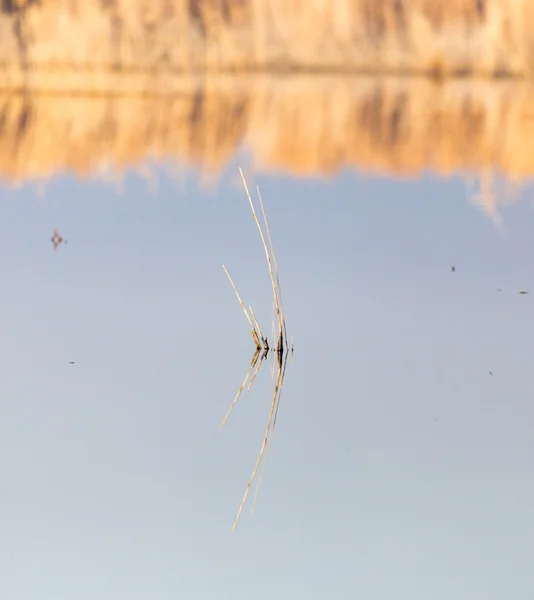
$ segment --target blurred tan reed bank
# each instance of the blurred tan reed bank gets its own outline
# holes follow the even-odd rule
[[[534,3],[530,0],[41,0],[9,0],[0,11],[0,60],[4,87],[39,83],[46,86],[47,77],[55,78],[54,69],[65,73],[86,69],[87,85],[101,76],[94,69],[121,71],[152,69],[178,71],[261,69],[347,69],[371,72],[467,74],[528,76],[534,74]]]
[[[0,177],[11,182],[30,179],[44,179],[67,170],[82,176],[92,176],[107,164],[118,176],[124,169],[140,167],[148,158],[191,165],[211,174],[219,173],[240,149],[249,150],[255,171],[284,171],[296,174],[327,175],[346,167],[389,175],[414,176],[428,168],[444,176],[465,170],[475,174],[500,171],[519,183],[534,175],[534,83],[459,79],[437,82],[426,79],[315,76],[267,77],[206,77],[167,80],[166,86],[172,93],[153,95],[130,94],[70,95],[36,93],[0,93]],[[110,77],[109,88],[119,85],[117,77]]]

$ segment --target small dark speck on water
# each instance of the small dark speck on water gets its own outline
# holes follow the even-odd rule
[[[490,370],[489,374],[493,376],[493,374]]]
[[[72,364],[71,365],[76,363],[73,362],[75,361],[72,361],[68,364]]]
[[[451,272],[455,272],[456,269],[454,265],[451,267]]]
[[[524,295],[529,293],[530,292],[526,291],[523,290],[519,292],[519,294]]]

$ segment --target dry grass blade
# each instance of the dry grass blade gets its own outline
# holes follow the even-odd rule
[[[279,279],[277,266],[274,249],[270,232],[270,230],[265,212],[260,191],[257,185],[257,192],[260,204],[269,242],[271,255],[273,262],[276,279],[278,298],[279,296],[280,308],[284,333],[284,337],[286,341],[286,350],[287,348],[287,334],[285,322],[283,304],[281,292],[281,288]]]
[[[257,348],[253,357],[250,368],[245,378],[227,412],[220,424],[220,428],[222,428],[230,415],[242,392],[245,387],[248,380],[257,362],[259,357],[260,357],[260,366],[264,358],[260,356],[260,348]]]
[[[261,346],[265,347],[266,343],[266,339],[264,337],[261,329],[251,306],[249,304],[249,309],[258,332],[260,337],[261,342]]]
[[[273,267],[268,248],[266,243],[264,234],[257,216],[242,169],[240,168],[240,172],[247,196],[253,215],[255,221],[257,225],[264,249],[268,265],[274,297],[279,329],[279,334],[282,335],[282,315],[279,304],[276,284],[273,271]]]
[[[234,532],[253,483],[257,476],[261,465],[261,470],[251,510],[254,508],[262,480],[265,467],[273,439],[287,363],[289,346],[278,271],[271,234],[259,188],[257,189],[266,235],[257,214],[241,167],[239,170],[249,204],[259,232],[267,261],[273,296],[272,311],[272,334],[273,346],[271,355],[273,360],[271,375],[271,403],[268,419],[259,453],[236,516],[232,529]],[[228,418],[249,380],[248,391],[252,387],[263,362],[268,357],[270,349],[268,340],[264,337],[258,320],[251,306],[246,309],[234,283],[225,267],[223,266],[226,274],[234,290],[251,328],[252,336],[256,345],[256,350],[249,370],[240,388],[220,426],[222,427]],[[263,347],[263,353],[260,358],[260,352]]]
[[[259,341],[258,334],[246,309],[243,303],[236,287],[225,266],[223,264],[223,268],[235,292],[242,309],[248,321],[251,328],[252,337],[256,344],[258,349],[262,347]]]
[[[275,313],[275,309],[274,300],[273,298],[272,309],[272,314],[271,335],[273,340],[276,340],[276,332]],[[274,360],[271,360],[270,374],[272,380],[274,377],[275,368],[275,364]]]

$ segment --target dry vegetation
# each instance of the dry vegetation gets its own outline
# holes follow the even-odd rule
[[[236,69],[302,69],[332,68],[398,72],[508,74],[521,76],[532,74],[534,64],[534,4],[528,0],[139,0],[19,0],[6,3],[0,11],[0,64],[18,67],[18,74],[11,70],[11,83],[29,76],[36,65],[48,69],[83,68],[90,71],[97,66],[111,70],[167,69],[177,71]]]
[[[259,220],[243,173],[240,168],[240,174],[254,219],[258,229],[266,257],[273,296],[273,303],[276,319],[273,318],[273,338],[271,345],[263,333],[251,306],[247,310],[235,285],[226,267],[222,266],[237,297],[238,301],[250,327],[252,338],[256,348],[248,372],[220,426],[222,428],[230,415],[242,393],[251,375],[248,391],[250,390],[262,364],[270,352],[276,357],[277,375],[272,394],[269,415],[259,454],[237,513],[232,530],[235,530],[252,485],[262,465],[262,469],[251,511],[252,512],[261,482],[263,471],[274,433],[289,351],[285,319],[278,270],[271,236],[259,188],[257,192],[263,220],[263,228]]]
[[[534,72],[534,2],[527,0],[266,0],[11,0],[0,8],[0,176],[11,181],[49,176],[67,169],[87,176],[105,165],[116,173],[144,162],[148,156],[202,167],[205,172],[217,172],[242,145],[251,149],[257,168],[316,174],[332,173],[346,166],[408,176],[428,167],[445,175],[462,169],[482,173],[497,169],[517,181],[533,175],[534,87],[527,81],[426,78],[386,78],[386,73],[512,75],[525,79]],[[353,70],[361,77],[292,75],[291,81],[274,70]],[[267,70],[271,75],[244,75],[250,71]],[[362,72],[381,72],[377,78],[362,76]]]
[[[291,76],[292,78],[257,76],[168,79],[164,85],[171,92],[153,95],[125,94],[90,95],[0,94],[0,176],[10,181],[44,178],[67,169],[88,176],[107,163],[117,174],[127,167],[139,167],[148,157],[195,165],[210,173],[217,173],[243,146],[251,151],[256,170],[284,170],[292,173],[326,175],[347,166],[393,175],[415,175],[426,167],[444,175],[462,170],[477,173],[498,170],[519,181],[534,175],[534,85],[526,82],[454,80],[437,82],[426,79],[316,76]],[[119,80],[108,78],[109,87],[121,85]]]

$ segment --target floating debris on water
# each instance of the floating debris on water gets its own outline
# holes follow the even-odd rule
[[[58,232],[57,229],[54,229],[54,233],[51,239],[52,244],[53,242],[54,248],[54,252],[56,249],[63,241],[66,245],[67,241],[68,240],[64,240]]]

